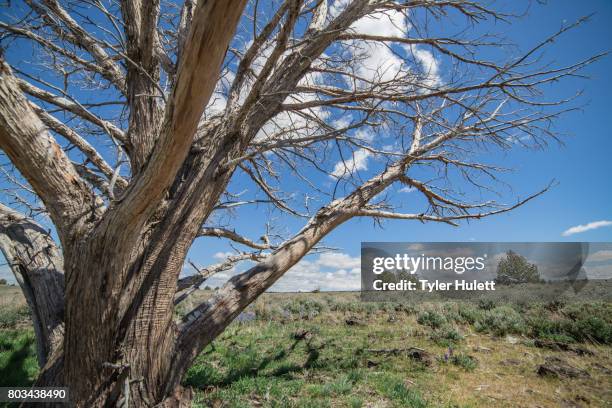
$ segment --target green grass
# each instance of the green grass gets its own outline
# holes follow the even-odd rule
[[[35,342],[34,335],[32,330],[2,330],[0,333],[0,386],[4,387],[11,386],[28,386],[32,384],[35,379],[38,372],[38,367],[35,352]]]

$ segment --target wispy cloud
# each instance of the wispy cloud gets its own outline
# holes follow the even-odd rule
[[[411,193],[413,192],[417,190],[413,187],[408,186],[404,186],[398,190],[398,192],[403,193]]]
[[[562,234],[562,236],[569,236],[575,234],[584,232],[604,227],[612,226],[612,221],[606,220],[602,220],[600,221],[596,221],[581,225],[574,226],[566,230]]]
[[[337,252],[327,252],[321,254],[316,262],[319,266],[326,267],[336,269],[349,269],[360,268],[361,264],[360,257],[353,257],[345,253]]]
[[[320,255],[318,259],[314,260],[302,260],[288,271],[272,288],[273,291],[311,291],[315,289],[319,289],[323,291],[334,291],[359,290],[361,285],[360,280],[360,257],[353,257],[344,253],[325,253]]]
[[[335,178],[339,178],[343,176],[348,173],[353,173],[357,171],[363,170],[367,170],[368,166],[368,159],[370,156],[370,151],[363,149],[361,149],[354,152],[351,158],[339,162],[335,165],[334,169],[330,175],[330,177]]]

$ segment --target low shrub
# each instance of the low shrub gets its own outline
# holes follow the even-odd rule
[[[529,331],[529,335],[535,338],[544,338],[567,342],[581,342],[588,341],[612,345],[612,311],[607,303],[600,305],[596,304],[574,304],[553,310],[547,305],[540,307],[534,307],[528,311],[525,318]]]
[[[28,323],[30,319],[30,311],[27,305],[22,307],[14,308],[0,309],[0,328],[11,328],[21,323]]]
[[[417,318],[417,321],[419,324],[428,326],[434,329],[440,328],[442,326],[447,322],[446,318],[441,314],[435,311],[431,310],[427,310],[420,313]]]
[[[474,324],[477,321],[482,318],[483,314],[482,310],[469,303],[466,303],[459,306],[457,312],[458,317],[456,321],[460,323]]]
[[[494,300],[492,299],[480,299],[478,303],[478,308],[482,310],[492,310],[496,305]]]
[[[527,330],[525,322],[522,316],[514,309],[508,306],[499,306],[484,312],[475,323],[475,327],[477,331],[489,333],[499,336],[504,336],[508,334],[524,334]]]
[[[455,326],[445,325],[431,334],[430,338],[439,345],[442,346],[448,347],[456,344],[464,339],[463,335],[459,331]]]
[[[461,353],[454,355],[451,359],[451,363],[464,369],[467,371],[472,371],[478,366],[478,361],[473,357],[466,354]]]

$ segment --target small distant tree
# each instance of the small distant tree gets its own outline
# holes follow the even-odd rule
[[[7,285],[7,283],[6,279],[0,279],[0,285]]]
[[[511,250],[506,253],[506,257],[499,262],[497,269],[497,277],[495,280],[496,283],[502,285],[507,285],[525,283],[532,283],[541,282],[538,270],[537,265],[528,262],[525,257]]]
[[[411,274],[405,271],[401,271],[397,273],[397,281],[399,282],[402,280],[410,281],[411,282],[418,282],[418,278],[416,274]]]
[[[398,280],[395,274],[391,271],[384,271],[380,276],[380,280],[385,283],[396,283]]]

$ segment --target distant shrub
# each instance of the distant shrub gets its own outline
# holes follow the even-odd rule
[[[300,318],[312,318],[317,316],[323,312],[328,311],[328,306],[326,302],[321,301],[313,299],[305,298],[298,298],[284,304],[283,309],[289,313]]]
[[[282,308],[278,305],[270,305],[263,302],[259,302],[261,303],[256,303],[254,308],[256,316],[256,319],[261,320],[277,320],[282,318],[283,316]]]
[[[556,312],[560,310],[565,306],[565,302],[562,300],[557,299],[549,302],[545,305],[546,309],[547,309],[552,312]]]
[[[431,310],[427,310],[418,314],[417,321],[419,324],[428,326],[435,329],[440,327],[446,323],[446,318],[441,314],[435,311]]]
[[[477,331],[491,333],[497,336],[503,336],[509,334],[524,334],[527,329],[523,318],[516,310],[509,306],[499,306],[491,310],[485,311],[479,319],[474,324]]]
[[[566,330],[570,335],[579,341],[593,341],[605,344],[612,344],[612,325],[601,318],[596,316],[591,316],[584,319],[579,320],[575,322],[568,322]]]
[[[417,312],[417,308],[414,305],[406,303],[398,303],[394,305],[394,310],[397,312],[403,312],[407,314],[414,314]]]
[[[603,319],[610,323],[612,322],[612,303],[606,302],[593,302],[591,303],[575,303],[565,306],[560,310],[561,314],[572,320],[576,321],[595,316]]]
[[[575,342],[591,341],[606,344],[612,344],[612,312],[610,304],[598,303],[590,304],[574,304],[563,307],[552,313],[548,304],[541,307],[534,307],[527,312],[525,320],[529,328],[529,334],[536,338],[546,338],[568,342]]]
[[[469,303],[466,303],[459,306],[457,312],[457,322],[460,323],[474,324],[477,320],[481,318],[483,314],[482,310],[478,309],[473,305]]]
[[[332,311],[347,313],[366,313],[370,314],[375,312],[379,310],[383,310],[387,307],[386,303],[382,302],[350,302],[333,302],[329,303],[329,309]]]
[[[2,309],[0,311],[0,328],[8,328],[13,327],[19,323],[27,322],[30,318],[30,311],[28,306],[21,306],[23,307]]]
[[[463,336],[458,330],[457,328],[450,325],[445,325],[440,328],[434,331],[429,337],[437,344],[446,347],[451,346],[463,340]]]
[[[474,357],[461,353],[460,353],[455,355],[451,359],[452,364],[460,367],[468,371],[472,371],[478,366],[478,362]]]
[[[478,303],[478,308],[482,310],[492,310],[496,305],[493,299],[480,299]]]
[[[393,303],[389,302],[381,302],[378,307],[377,309],[382,311],[389,312],[395,311],[395,306]],[[374,303],[370,303],[368,304],[372,304]]]

